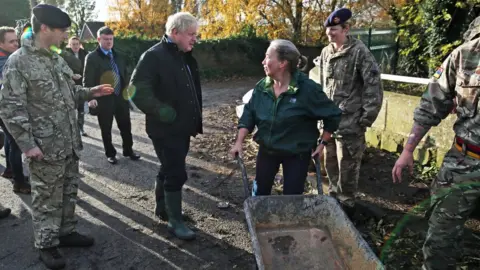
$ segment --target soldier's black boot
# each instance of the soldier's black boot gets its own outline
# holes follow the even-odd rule
[[[60,245],[60,246],[65,247],[88,247],[93,245],[94,243],[94,239],[90,237],[82,235],[76,232],[74,232],[68,235],[59,237]]]
[[[48,269],[63,269],[65,266],[65,260],[61,254],[60,253],[57,247],[49,247],[51,248],[40,249],[39,251],[40,255],[40,259],[45,265]]]
[[[156,199],[155,214],[157,217],[164,221],[168,221],[168,215],[166,211],[165,201],[164,188],[164,177],[160,172],[157,176],[155,186],[155,195]]]
[[[0,209],[0,219],[1,219],[5,218],[9,216],[11,212],[11,209],[7,208],[0,207],[1,211]]]
[[[185,225],[182,215],[182,191],[176,192],[165,192],[166,209],[168,216],[168,230],[178,238],[182,240],[191,240],[195,239],[195,233]]]

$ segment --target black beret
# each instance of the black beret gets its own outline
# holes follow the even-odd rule
[[[352,13],[349,9],[345,8],[341,8],[331,13],[324,23],[324,27],[329,27],[343,24],[344,23],[349,19],[352,17]]]
[[[52,28],[56,28],[60,29],[63,28],[67,28],[71,26],[71,20],[67,13],[63,12],[62,10],[57,7],[51,5],[43,4],[39,4],[33,8],[32,12],[34,17],[42,24],[44,24]]]

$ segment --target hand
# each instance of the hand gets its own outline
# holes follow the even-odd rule
[[[413,175],[413,153],[404,150],[396,162],[392,171],[392,176],[394,184],[395,183],[401,183],[402,181],[402,172],[405,167],[408,167],[410,175]]]
[[[88,102],[88,106],[91,108],[95,108],[99,105],[98,104],[97,100],[93,99],[95,100],[92,100]]]
[[[35,147],[25,152],[25,156],[28,158],[39,160],[43,159],[43,156],[44,158],[42,151],[38,148],[40,147]]]
[[[102,84],[104,85],[99,85],[91,88],[92,96],[95,97],[99,97],[109,95],[113,93],[114,91],[110,84]]]
[[[457,112],[456,108],[457,106],[457,100],[456,96],[453,100],[453,104],[454,104],[452,111],[451,110],[450,114],[456,114]]]
[[[234,145],[229,152],[229,153],[233,160],[234,159],[235,159],[237,154],[241,157],[243,157],[242,150],[243,152],[243,147],[242,143],[235,143]]]
[[[319,144],[316,149],[312,154],[312,157],[315,157],[317,154],[319,158],[321,158],[323,154],[324,146],[323,144]]]
[[[83,77],[79,74],[74,74],[72,77],[72,79],[77,80],[81,79]]]

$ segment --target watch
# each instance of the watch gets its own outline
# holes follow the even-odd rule
[[[320,144],[322,144],[326,146],[328,143],[329,142],[322,140],[324,139],[321,139],[317,142]]]

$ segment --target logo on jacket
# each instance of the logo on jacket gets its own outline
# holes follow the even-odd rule
[[[296,98],[292,97],[289,102],[292,103],[296,103]]]

